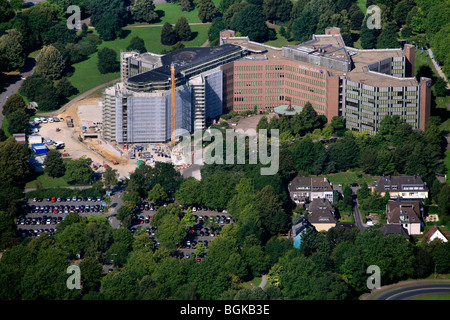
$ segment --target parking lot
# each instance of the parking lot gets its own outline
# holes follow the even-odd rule
[[[46,199],[38,198],[30,199],[24,202],[21,215],[17,218],[17,227],[19,235],[24,238],[38,236],[43,233],[46,233],[50,235],[54,234],[58,223],[60,223],[71,212],[75,212],[83,216],[93,215],[102,213],[105,204],[102,198],[81,198],[77,197],[65,198],[58,198],[54,197]]]
[[[85,217],[90,215],[103,214],[103,209],[106,204],[102,198],[82,198],[74,196],[69,198],[61,198],[53,197],[45,199],[40,198],[26,199],[23,204],[22,213],[17,220],[17,227],[19,235],[23,238],[28,237],[36,237],[43,233],[54,235],[58,224],[65,219],[70,212],[75,212]],[[207,208],[195,208],[194,214],[195,220],[195,225],[189,230],[187,235],[181,242],[176,250],[172,254],[179,258],[195,256],[196,245],[202,241],[206,250],[211,242],[219,234],[222,227],[232,222],[231,215],[225,212],[221,212],[205,209]],[[139,228],[143,228],[158,248],[159,244],[155,236],[157,228],[151,225],[151,219],[157,213],[158,209],[154,204],[144,201],[138,207],[130,229],[134,233]],[[181,208],[180,218],[184,215],[187,208]]]
[[[233,221],[230,214],[223,212],[214,211],[200,208],[194,212],[193,212],[196,222],[187,235],[179,245],[173,255],[180,258],[193,256],[196,250],[195,246],[200,242],[203,242],[206,250],[212,240],[219,235],[221,228]],[[157,208],[151,210],[150,206],[146,211],[145,206],[137,212],[137,218],[133,220],[133,224],[129,227],[133,233],[139,228],[143,228],[154,242],[155,246],[160,246],[155,236],[157,228],[151,225],[151,219],[157,211]],[[184,210],[181,215],[185,214]]]

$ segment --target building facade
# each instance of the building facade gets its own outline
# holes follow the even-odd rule
[[[298,45],[292,45],[277,48],[250,41],[247,37],[235,37],[231,29],[221,33],[221,43],[241,45],[246,54],[243,58],[227,65],[221,66],[224,73],[224,110],[241,112],[247,110],[253,110],[255,106],[261,111],[273,110],[277,106],[290,101],[295,105],[302,106],[308,101],[312,104],[317,113],[325,115],[330,123],[333,116],[343,116],[348,129],[360,131],[366,130],[375,135],[381,120],[387,115],[398,115],[413,127],[424,130],[430,116],[431,100],[431,79],[421,78],[419,82],[413,76],[415,47],[411,45],[405,45],[403,49],[384,49],[360,50],[346,46],[338,28],[328,28],[324,35],[313,35],[312,40]]]
[[[420,176],[395,176],[387,175],[379,178],[371,187],[371,192],[378,191],[382,197],[385,195],[386,191],[388,191],[391,199],[401,198],[408,199],[423,199],[428,198],[428,194],[429,190],[426,183],[422,180]]]
[[[204,130],[211,119],[230,111],[240,112],[249,110],[272,111],[279,106],[291,103],[302,108],[309,101],[317,113],[325,116],[330,123],[334,116],[343,116],[347,129],[360,131],[365,130],[375,135],[382,119],[387,115],[398,115],[413,127],[423,130],[430,117],[431,99],[431,79],[423,78],[417,81],[413,75],[415,56],[415,47],[407,44],[401,49],[383,49],[361,50],[345,46],[339,28],[327,28],[324,35],[313,35],[311,40],[297,45],[290,45],[279,48],[251,41],[246,37],[236,37],[233,30],[225,30],[220,33],[220,45],[216,47],[186,48],[164,55],[149,53],[121,52],[121,83],[105,90],[103,102],[103,139],[123,143],[168,141],[171,136],[167,121],[170,117],[171,78],[170,67],[174,63],[176,92],[176,128],[195,130]],[[144,130],[145,125],[152,127]]]
[[[289,183],[288,188],[289,193],[292,200],[297,204],[301,204],[301,205],[319,198],[326,199],[333,204],[333,189],[331,184],[326,177],[296,177]]]
[[[409,235],[418,234],[422,234],[421,226],[423,211],[420,201],[410,201],[390,200],[386,206],[386,212],[387,224],[396,224],[400,225],[407,230]]]
[[[121,52],[121,82],[109,88],[104,91],[102,104],[103,116],[103,129],[102,136],[106,141],[121,143],[166,142],[172,138],[171,127],[172,98],[170,65],[174,64],[175,71],[175,130],[182,129],[192,132],[196,130],[205,130],[209,120],[222,115],[223,93],[223,71],[218,67],[241,57],[242,50],[239,46],[227,45],[216,48],[198,48],[182,49],[166,55],[156,55],[151,53],[139,54],[135,52]]]

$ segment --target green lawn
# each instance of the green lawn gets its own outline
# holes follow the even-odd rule
[[[159,4],[155,6],[155,10],[158,14],[160,19],[151,24],[163,24],[166,22],[173,24],[175,24],[179,17],[183,16],[187,19],[189,23],[199,23],[201,22],[198,16],[198,8],[196,8],[190,12],[182,11],[178,3],[165,3],[163,4]],[[137,23],[132,25],[138,25],[143,23]]]
[[[450,300],[450,294],[443,294],[439,295],[428,295],[414,298],[411,300]]]
[[[444,164],[446,168],[446,172],[445,170],[447,177],[447,183],[450,183],[450,150],[446,150],[444,160]]]
[[[379,178],[376,176],[371,176],[367,174],[350,171],[351,172],[345,172],[333,174],[331,174],[321,175],[327,177],[328,179],[333,185],[346,184],[356,183],[361,184],[365,182],[369,185],[377,180]]]
[[[450,122],[449,111],[445,111],[450,109],[450,96],[446,96],[444,97],[436,97],[435,101],[436,103],[436,109],[432,112],[432,116],[435,115],[440,116],[443,122],[441,126],[441,130],[446,129],[450,131]],[[415,75],[421,66],[426,66],[430,67],[433,72],[435,77],[438,78],[439,76],[430,58],[427,54],[425,48],[423,54],[421,49],[417,49],[415,55]]]
[[[37,188],[40,183],[40,187],[45,188],[63,187],[67,187],[70,186],[64,178],[64,177],[59,178],[55,178],[49,177],[47,173],[41,173],[33,180],[29,182],[26,184],[25,188]]]
[[[94,53],[86,60],[73,65],[75,70],[72,76],[67,79],[78,89],[80,94],[99,85],[120,77],[120,72],[105,74],[100,74],[97,67],[98,59],[97,53]],[[125,50],[133,37],[137,36],[143,38],[148,51],[156,53],[161,53],[164,49],[168,50],[172,47],[162,45],[160,42],[161,27],[128,27],[123,28],[127,33],[125,37],[109,41],[103,41],[98,47],[99,50],[105,47],[109,47],[116,51],[119,55],[121,50]],[[183,43],[187,47],[195,47],[203,45],[207,39],[207,33],[209,29],[209,25],[193,25],[191,30],[195,36],[193,40]],[[71,96],[70,100],[74,98],[76,96]]]
[[[367,0],[357,0],[357,4],[364,13],[366,12],[367,8],[366,6]]]

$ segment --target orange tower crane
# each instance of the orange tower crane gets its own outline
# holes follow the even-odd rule
[[[175,142],[175,69],[173,61],[171,64],[171,141],[169,145],[174,146]]]

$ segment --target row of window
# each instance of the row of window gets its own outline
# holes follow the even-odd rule
[[[262,90],[261,88],[259,89],[238,89],[234,90],[234,94],[262,94]],[[267,88],[266,91],[267,93]]]
[[[308,100],[312,100],[320,102],[325,102],[325,98],[316,96],[311,94],[308,94],[303,92],[295,91],[297,90],[286,89],[286,93],[289,94],[304,98]]]
[[[307,70],[300,68],[293,67],[289,66],[287,66],[286,65],[285,70],[293,72],[299,74],[301,74],[317,78],[323,79],[325,78],[325,74],[323,73],[315,72]]]
[[[236,66],[234,67],[234,71],[261,71],[263,70],[263,66],[259,65],[247,65],[243,66]]]
[[[303,82],[316,86],[325,87],[325,82],[307,78],[299,76],[294,75],[287,73],[286,76],[286,78],[301,82]]]
[[[266,65],[265,68],[265,70],[284,70],[284,65]]]
[[[312,87],[304,85],[294,82],[286,81],[286,85],[297,89],[301,89],[302,90],[320,94],[323,95],[325,95],[325,90]]]
[[[242,86],[248,87],[253,86],[262,86],[263,82],[261,81],[235,81],[233,85],[237,87]]]
[[[262,96],[246,96],[242,97],[234,97],[234,101],[236,102],[240,102],[257,101],[262,101]]]
[[[250,79],[259,78],[263,78],[263,74],[261,73],[243,73],[241,74],[235,74],[234,77],[236,79]]]

